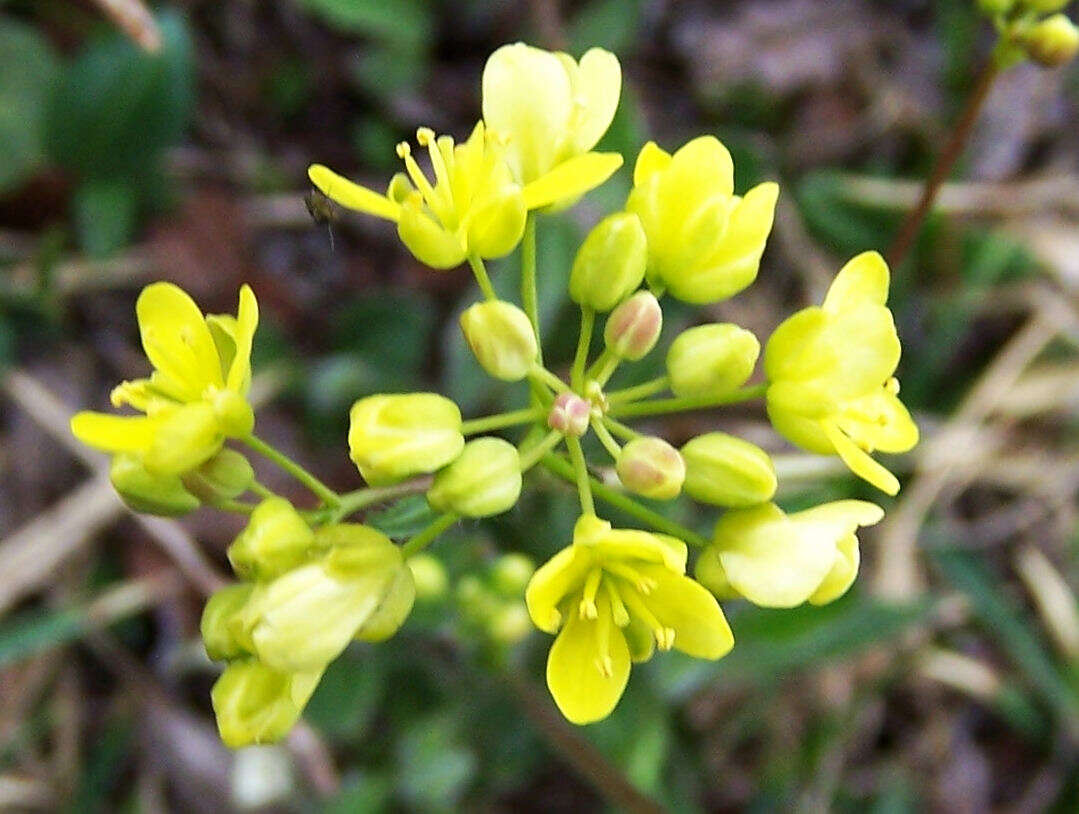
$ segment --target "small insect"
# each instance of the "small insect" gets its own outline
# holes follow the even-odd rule
[[[307,210],[311,217],[313,222],[320,225],[325,224],[329,235],[331,250],[334,251],[334,241],[333,226],[340,221],[340,210],[334,202],[321,192],[317,190],[311,190],[305,195],[304,200]]]

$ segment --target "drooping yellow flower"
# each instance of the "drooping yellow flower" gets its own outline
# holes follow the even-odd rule
[[[482,77],[482,110],[487,127],[505,139],[505,159],[515,177],[522,185],[529,210],[552,205],[562,208],[606,180],[623,164],[620,154],[591,152],[610,125],[620,100],[621,68],[615,55],[596,47],[583,54],[579,63],[566,53],[552,53],[519,42],[498,48],[488,59]]]
[[[664,288],[677,298],[692,304],[707,304],[728,298],[745,288],[755,279],[773,219],[779,186],[769,181],[750,189],[743,197],[734,194],[733,160],[725,147],[714,136],[702,136],[690,141],[671,155],[651,141],[641,150],[634,169],[634,185],[625,208],[639,216],[648,240],[648,281],[653,288]]]
[[[250,354],[259,311],[253,292],[246,285],[241,288],[237,315],[205,315],[185,292],[171,283],[155,283],[144,289],[137,300],[136,311],[144,350],[154,369],[149,378],[121,383],[111,394],[113,406],[129,405],[144,415],[128,416],[81,411],[71,419],[72,432],[84,443],[111,453],[131,453],[138,457],[147,471],[155,475],[178,475],[197,467],[219,451],[226,437],[242,437],[251,431],[255,419],[246,398],[251,378]]]
[[[918,429],[897,396],[900,387],[894,375],[902,350],[891,313],[886,304],[890,274],[884,259],[876,252],[867,252],[853,258],[836,276],[821,307],[810,307],[791,316],[778,327],[766,345],[764,365],[769,384],[766,407],[774,427],[791,442],[807,450],[823,454],[838,454],[853,472],[892,496],[900,490],[896,477],[868,454],[876,450],[893,453],[909,451],[918,442]]]
[[[481,120],[463,144],[455,145],[452,136],[437,136],[428,127],[417,130],[417,143],[427,148],[435,178],[432,185],[416,161],[406,141],[398,145],[397,150],[408,171],[394,175],[385,196],[356,184],[321,165],[312,165],[307,172],[312,183],[327,196],[346,207],[395,222],[402,242],[423,263],[437,269],[454,268],[471,255],[496,259],[511,252],[523,235],[526,211],[525,198],[502,158],[502,147]]]
[[[703,551],[696,565],[696,575],[702,584],[721,598],[743,597],[762,607],[793,607],[808,601],[819,606],[842,596],[854,581],[859,568],[858,527],[876,524],[883,517],[884,511],[874,504],[855,500],[830,502],[789,516],[773,503],[728,511],[717,523],[712,544]]]
[[[254,744],[272,743],[281,740],[296,723],[321,678],[323,669],[291,673],[274,669],[253,658],[231,662],[214,685],[211,696],[220,735],[224,743],[231,748],[239,748]]]
[[[685,574],[686,544],[674,538],[633,530],[613,530],[610,524],[590,514],[578,519],[572,543],[535,572],[526,591],[526,603],[533,622],[543,631],[558,635],[550,651],[547,666],[547,683],[560,710],[572,723],[583,724],[603,719],[616,707],[628,680],[631,661],[648,661],[657,645],[664,650],[675,648],[696,657],[717,660],[733,647],[733,637],[719,604],[709,592]]]

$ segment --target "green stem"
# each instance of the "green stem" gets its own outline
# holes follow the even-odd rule
[[[706,546],[709,541],[701,535],[685,527],[642,505],[635,500],[609,487],[595,479],[591,479],[591,490],[603,501],[637,519],[661,533],[669,535],[698,546]],[[542,465],[550,471],[569,482],[576,482],[575,468],[566,460],[550,453],[541,460]]]
[[[614,434],[628,441],[639,437],[642,434],[605,414],[602,419],[603,425]]]
[[[621,455],[621,447],[608,430],[600,419],[593,418],[590,423],[598,438],[616,463]]]
[[[257,480],[254,480],[249,487],[250,491],[262,499],[266,499],[277,496],[274,492]]]
[[[477,434],[536,421],[544,417],[544,413],[542,409],[534,407],[530,407],[469,420],[462,422],[460,431],[464,435],[470,435]]]
[[[585,378],[590,381],[594,380],[602,387],[608,381],[615,371],[622,360],[612,352],[609,348],[605,348],[604,350],[585,374]]]
[[[460,516],[452,511],[439,516],[429,525],[403,545],[401,549],[402,557],[407,558],[423,550],[456,522]]]
[[[557,376],[544,367],[537,363],[532,369],[530,373],[530,377],[544,384],[552,389],[556,393],[570,392],[571,388]]]
[[[469,255],[468,260],[477,282],[482,292],[487,300],[496,300],[498,299],[482,259],[477,255]]]
[[[426,491],[430,485],[430,477],[423,477],[383,487],[366,487],[346,493],[340,496],[340,504],[330,513],[329,522],[336,523],[364,508],[397,498]]]
[[[585,371],[594,325],[595,311],[587,306],[581,306],[581,314],[580,333],[575,357],[571,370],[571,385],[579,393],[583,392]]]
[[[538,309],[536,246],[536,225],[534,213],[529,213],[527,217],[522,241],[521,258],[521,294],[524,310],[532,324],[537,342],[537,361],[541,366],[543,361]]]
[[[251,434],[240,440],[252,449],[273,462],[286,471],[302,483],[325,504],[335,508],[340,502],[340,496],[300,465],[283,453],[279,451],[266,442]]]
[[[519,452],[520,470],[524,472],[532,468],[546,455],[553,451],[562,440],[563,434],[556,430],[552,430],[538,443],[528,445],[524,443],[518,448]]]
[[[640,402],[613,406],[610,410],[611,416],[627,417],[646,416],[705,409],[744,402],[762,397],[767,389],[767,383],[743,388],[721,397],[679,397]]]
[[[577,486],[582,514],[587,515],[595,515],[595,509],[591,489],[591,480],[579,438],[569,435],[566,440],[572,462],[573,475]]]
[[[212,507],[219,510],[236,514],[249,515],[254,511],[255,505],[236,500],[224,499],[211,503]]]
[[[639,385],[608,393],[606,395],[609,404],[614,404],[638,401],[652,396],[669,388],[669,377],[665,375],[646,382]]]

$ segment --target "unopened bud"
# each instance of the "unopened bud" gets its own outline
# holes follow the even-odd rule
[[[234,659],[244,654],[245,650],[232,631],[232,619],[243,607],[250,597],[254,587],[251,583],[242,583],[226,587],[215,592],[207,601],[201,618],[200,631],[207,654],[213,660]]]
[[[438,511],[452,511],[468,517],[484,517],[502,513],[513,507],[520,496],[522,481],[519,456],[515,447],[503,439],[492,437],[483,437],[468,442],[460,455],[449,466],[437,473],[427,495],[428,503]]]
[[[1032,26],[1023,37],[1023,43],[1032,59],[1045,67],[1059,67],[1071,61],[1079,50],[1079,30],[1065,14],[1057,13]]]
[[[417,474],[436,471],[455,459],[464,446],[464,438],[460,431],[461,417],[459,407],[448,399],[433,393],[375,395],[357,401],[351,409],[349,438],[350,454],[365,480],[372,485],[387,485]]]
[[[703,325],[688,329],[675,338],[667,354],[666,363],[671,389],[678,397],[721,397],[740,387],[751,375],[760,351],[759,342],[752,333],[736,325],[726,323]]]
[[[651,292],[639,291],[616,308],[607,319],[604,334],[606,346],[619,358],[632,361],[640,360],[652,350],[659,338],[662,327],[662,312],[659,302]]]
[[[616,470],[620,480],[628,490],[645,497],[660,500],[669,500],[679,496],[686,474],[685,464],[679,451],[662,439],[655,437],[642,437],[631,440],[624,446],[616,464]]]
[[[416,596],[416,589],[412,572],[408,567],[401,567],[397,571],[380,604],[368,619],[359,629],[355,637],[358,641],[379,642],[387,640],[398,631],[411,612]]]
[[[201,505],[199,499],[188,491],[179,477],[174,475],[158,475],[148,472],[137,455],[122,453],[113,456],[110,467],[110,481],[125,504],[135,512],[163,516],[180,516],[195,510]]]
[[[473,305],[463,312],[460,318],[460,324],[465,337],[476,358],[486,372],[495,378],[506,381],[517,381],[525,378],[535,361],[538,349],[534,331],[527,315],[515,305],[502,301],[485,301]]]
[[[183,476],[183,482],[190,491],[209,503],[233,499],[244,493],[254,481],[254,472],[247,458],[235,450],[223,448],[209,460],[196,469]]]
[[[445,596],[448,585],[448,580],[445,568],[437,558],[429,554],[420,553],[409,557],[406,563],[412,574],[417,598],[421,601],[432,601],[440,599]]]
[[[608,311],[639,287],[644,277],[647,255],[647,241],[639,218],[634,214],[622,212],[608,216],[593,228],[578,251],[572,269],[569,284],[569,296],[580,305],[602,312]]]
[[[271,497],[259,504],[251,514],[248,524],[228,549],[229,560],[237,574],[246,579],[261,580],[272,579],[296,567],[307,558],[315,538],[313,532],[289,501],[279,497]]]
[[[211,697],[219,731],[223,742],[232,749],[254,744],[271,743],[281,740],[297,721],[321,677],[323,669],[293,673],[276,670],[254,659],[232,662],[213,686]]]
[[[776,491],[777,481],[773,464],[766,452],[748,441],[720,432],[714,432],[696,437],[685,444],[681,450],[686,466],[685,492],[696,500],[719,506],[734,508],[747,507],[770,501]]]
[[[500,556],[493,566],[491,573],[492,582],[496,590],[509,598],[523,596],[525,589],[535,570],[535,565],[531,559],[525,555],[518,553],[511,553]]]
[[[550,428],[571,437],[580,437],[587,432],[591,416],[591,405],[575,393],[565,392],[558,395],[555,399],[548,416],[547,423]]]

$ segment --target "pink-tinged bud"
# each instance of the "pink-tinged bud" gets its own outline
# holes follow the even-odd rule
[[[636,361],[642,358],[652,350],[658,340],[662,326],[662,311],[658,301],[652,293],[647,291],[639,291],[621,304],[611,313],[607,321],[604,334],[607,347],[621,359]]]
[[[585,434],[588,428],[591,414],[591,404],[574,393],[561,393],[556,398],[549,413],[547,421],[549,427],[571,437],[579,437]]]
[[[679,451],[662,439],[655,437],[643,437],[632,440],[623,448],[616,465],[616,470],[620,480],[627,489],[645,497],[661,500],[669,500],[679,496],[686,474],[685,463]]]

